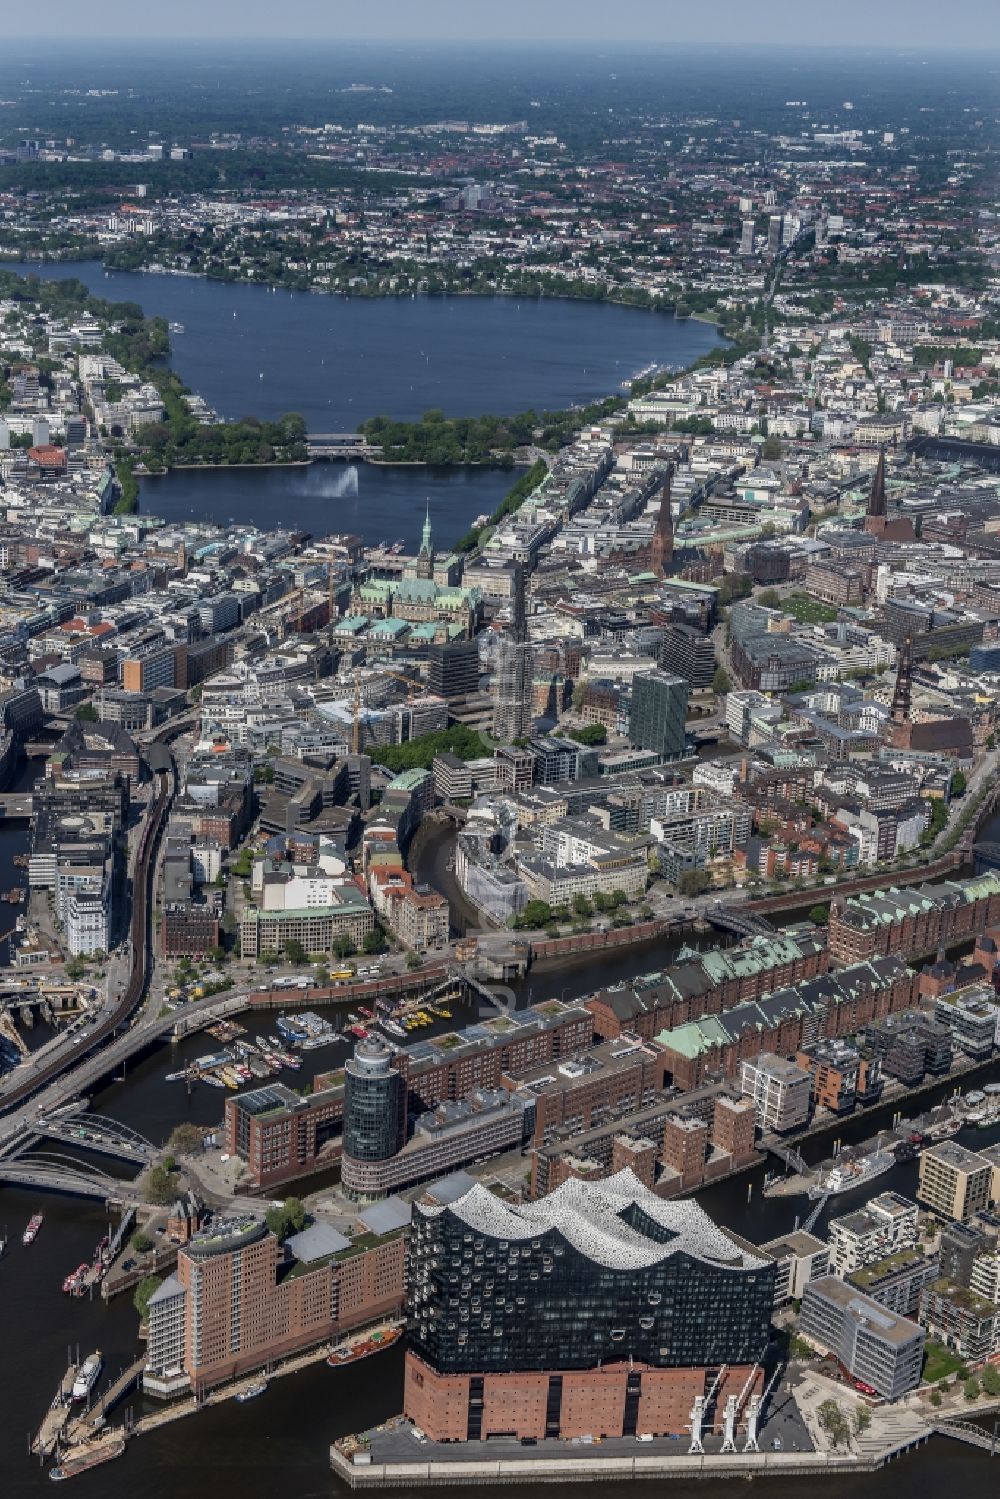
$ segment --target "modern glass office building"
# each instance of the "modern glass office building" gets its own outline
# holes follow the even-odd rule
[[[652,671],[634,676],[628,736],[632,746],[654,751],[667,759],[681,758],[685,749],[685,725],[689,688],[688,681],[663,671]]]
[[[409,1341],[418,1358],[439,1374],[592,1370],[603,1364],[630,1359],[658,1370],[755,1364],[768,1344],[775,1279],[775,1263],[723,1231],[693,1201],[667,1202],[655,1196],[628,1170],[592,1183],[570,1180],[537,1202],[510,1204],[478,1185],[448,1207],[415,1206],[410,1247]]]
[[[359,1161],[383,1161],[398,1152],[404,1142],[406,1111],[404,1080],[400,1072],[392,1067],[390,1050],[378,1040],[370,1039],[358,1043],[353,1056],[346,1062],[343,1155]]]

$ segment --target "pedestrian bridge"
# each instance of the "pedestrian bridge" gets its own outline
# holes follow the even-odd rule
[[[21,1157],[0,1160],[0,1182],[95,1198],[101,1201],[120,1202],[141,1201],[141,1193],[133,1182],[108,1176],[98,1168],[70,1157],[53,1155],[39,1158]]]

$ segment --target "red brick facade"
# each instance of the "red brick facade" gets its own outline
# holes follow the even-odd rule
[[[639,1375],[640,1393],[635,1434],[678,1435],[689,1427],[693,1400],[709,1391],[716,1372],[701,1368],[655,1369],[643,1364],[622,1362],[591,1370],[493,1374],[483,1375],[482,1439],[500,1435],[539,1439],[546,1435],[546,1414],[552,1377],[558,1375],[562,1382],[558,1435],[564,1439],[583,1436],[616,1437],[623,1436],[628,1375]],[[409,1350],[405,1359],[404,1414],[432,1440],[465,1442],[469,1431],[470,1374],[440,1375]],[[714,1403],[714,1426],[719,1430],[728,1395],[740,1395],[751,1374],[750,1366],[733,1366],[724,1375]],[[748,1394],[761,1392],[764,1376],[758,1369]]]

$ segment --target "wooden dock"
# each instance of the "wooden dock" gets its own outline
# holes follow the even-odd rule
[[[104,1427],[107,1414],[124,1395],[140,1381],[146,1358],[141,1357],[119,1374],[94,1406],[69,1424],[65,1439],[72,1444],[88,1440]]]
[[[32,1443],[31,1452],[43,1458],[51,1456],[66,1427],[70,1417],[73,1385],[77,1371],[77,1365],[71,1363],[63,1376],[54,1398]]]

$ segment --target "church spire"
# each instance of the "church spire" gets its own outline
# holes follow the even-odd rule
[[[426,507],[425,520],[422,532],[422,537],[420,551],[425,554],[430,554],[432,550],[432,532],[429,511],[429,498]]]
[[[907,635],[899,648],[896,680],[891,709],[891,720],[894,725],[901,725],[908,723],[910,718],[912,690],[913,646],[912,635]]]
[[[886,505],[885,466],[885,451],[882,447],[879,454],[878,463],[870,494],[867,513],[869,517],[885,517],[887,512]]]

